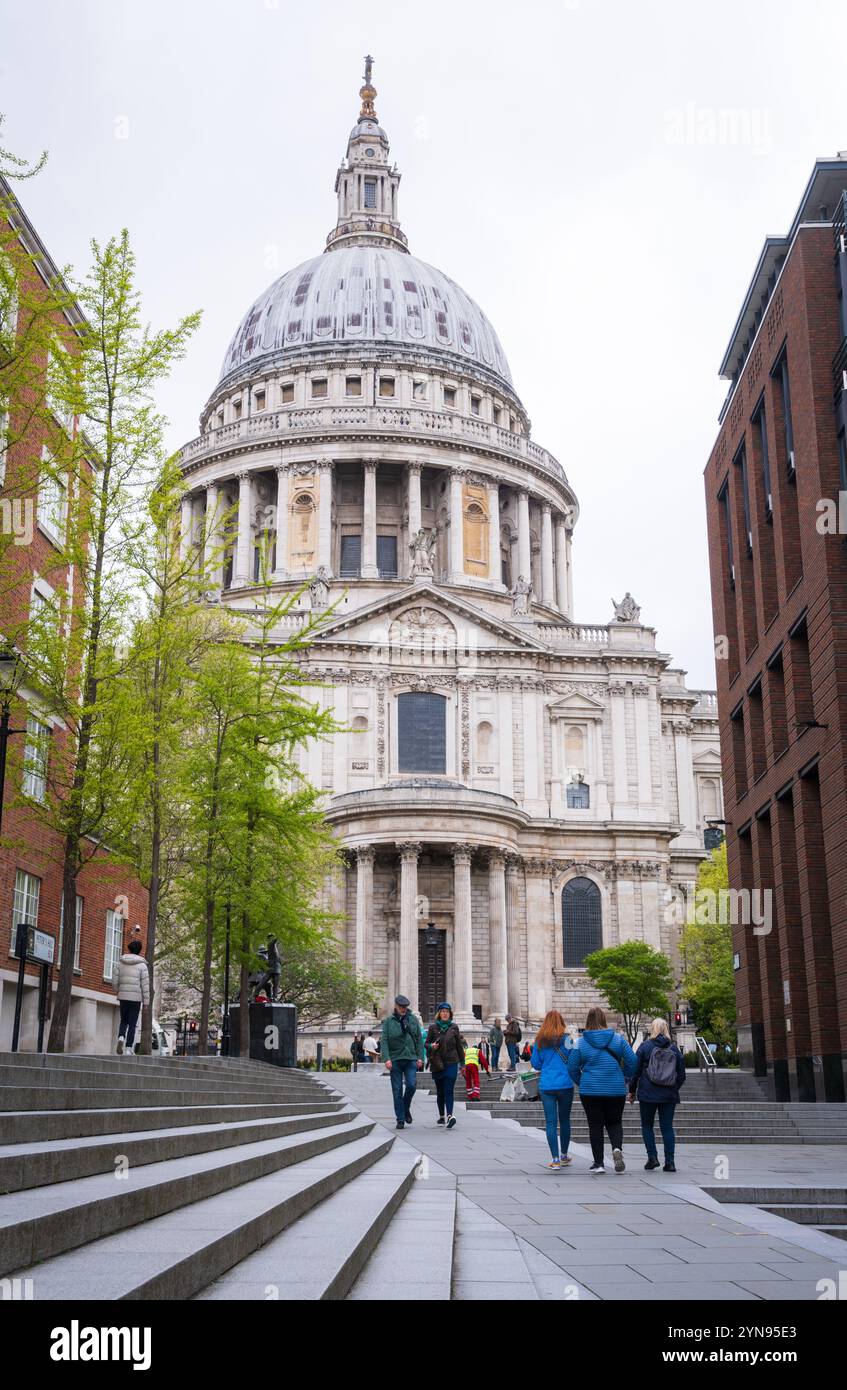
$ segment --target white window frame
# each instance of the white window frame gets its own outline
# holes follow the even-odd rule
[[[9,256],[2,254],[0,260],[3,270],[3,282],[9,285],[10,291],[6,302],[8,325],[0,324],[0,339],[7,333],[10,350],[14,345],[17,337],[17,329],[19,314],[18,276],[15,265]]]
[[[81,973],[80,957],[84,899],[82,895],[76,893],[75,928],[75,941],[73,970]],[[64,892],[61,899],[59,938],[57,952],[57,959],[56,963],[58,968],[61,961],[61,956],[64,925]]]
[[[61,360],[60,354],[65,355],[68,349],[55,338],[49,351],[45,389],[45,399],[49,409],[57,422],[67,434],[71,434],[73,428],[74,416],[73,409],[66,404],[55,400],[50,392],[50,380],[51,372],[54,371],[53,363]]]
[[[107,909],[106,916],[103,979],[112,982],[116,982],[119,959],[122,953],[123,935],[125,919],[116,909]]]
[[[0,488],[5,484],[9,442],[9,432],[10,416],[8,399],[0,396]]]
[[[24,753],[24,770],[22,786],[23,795],[43,805],[46,800],[47,780],[51,726],[39,719],[37,715],[29,713],[28,717]]]
[[[37,505],[37,521],[40,528],[56,546],[63,546],[65,541],[68,500],[67,475],[60,476],[49,468],[46,472],[42,471],[39,478]],[[42,462],[55,466],[55,460],[45,446],[42,450]]]
[[[18,868],[16,870],[12,904],[11,949],[14,953],[16,929],[20,922],[37,927],[40,899],[41,879],[25,870]]]

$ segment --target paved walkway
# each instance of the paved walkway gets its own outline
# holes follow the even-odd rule
[[[406,1233],[424,1233],[429,1202],[442,1213],[445,1189],[457,1189],[452,1295],[453,1299],[513,1299],[817,1300],[819,1280],[834,1279],[847,1267],[846,1243],[747,1205],[722,1205],[702,1190],[704,1186],[831,1187],[845,1184],[847,1149],[835,1145],[686,1146],[677,1153],[678,1173],[644,1172],[642,1147],[626,1149],[628,1168],[624,1174],[589,1175],[590,1151],[586,1145],[572,1144],[573,1165],[559,1173],[547,1171],[548,1152],[544,1133],[457,1104],[457,1126],[450,1132],[436,1125],[435,1098],[419,1090],[413,1104],[413,1124],[400,1137],[425,1155],[421,1180],[413,1189]],[[369,1073],[327,1075],[326,1080],[349,1097],[364,1113],[394,1131],[389,1080],[377,1066]],[[420,1244],[421,1284],[426,1285],[426,1248]],[[380,1250],[372,1259],[371,1282],[378,1283]],[[386,1236],[396,1262],[398,1234]]]

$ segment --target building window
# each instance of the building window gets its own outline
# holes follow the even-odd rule
[[[375,209],[377,204],[376,199],[376,181],[372,179],[364,179],[364,207],[367,209]]]
[[[216,428],[222,428],[224,424],[224,414],[223,410],[218,410],[216,417]]]
[[[232,402],[233,416],[236,421],[240,419],[242,414],[242,402],[240,398]]]
[[[320,379],[312,379],[311,384],[311,394],[312,398],[326,398],[328,394],[328,382],[326,378]]]
[[[481,397],[472,394],[471,399],[471,414],[478,416],[481,414],[481,410],[482,402]]]
[[[718,494],[718,501],[722,511],[723,519],[724,538],[727,562],[727,575],[730,586],[734,588],[735,584],[735,573],[732,534],[732,522],[728,478]]]
[[[842,491],[847,491],[847,438],[844,430],[841,430],[838,436],[840,486]],[[2,439],[0,439],[0,451],[2,451]],[[0,424],[2,424],[2,417],[0,417]]]
[[[767,434],[767,421],[764,402],[753,419],[758,431],[762,473],[763,488],[766,504],[766,515],[769,520],[772,516],[773,504]]]
[[[17,274],[12,260],[4,255],[0,255],[0,343],[5,351],[11,353],[16,338],[19,303]]]
[[[53,415],[66,431],[70,432],[73,425],[74,414],[72,406],[68,398],[71,386],[71,382],[67,349],[57,341],[48,354],[46,386],[46,402]]]
[[[9,415],[7,403],[4,399],[0,398],[0,488],[5,484],[6,468],[9,437]]]
[[[742,495],[744,526],[747,553],[752,557],[753,549],[749,489],[746,448],[743,443],[734,459],[734,464],[740,468],[742,483]]]
[[[495,425],[499,427],[502,423],[503,413],[502,407],[496,404],[493,408],[493,420]]]
[[[353,396],[360,397],[362,394],[362,382],[360,376],[348,376],[346,379],[345,391],[347,396]]]
[[[294,399],[294,383],[292,382],[282,383],[281,390],[281,400],[283,404],[293,403]]]
[[[266,394],[264,390],[258,390],[254,392],[253,401],[254,408],[256,412],[261,412],[265,410],[266,406]]]
[[[349,534],[341,536],[340,569],[340,577],[345,578],[359,577],[361,568],[361,545],[362,539],[360,534]]]
[[[110,981],[115,979],[122,947],[124,924],[124,918],[117,910],[109,909],[106,913],[105,946],[103,976],[104,980]]]
[[[401,772],[446,774],[446,696],[421,692],[411,692],[397,697],[398,730],[398,769]]]
[[[82,923],[84,898],[77,893],[76,898],[75,929],[75,942],[73,967],[76,972],[81,969],[80,958]],[[64,893],[61,900],[59,938],[56,959],[56,967],[60,965],[61,957],[65,913],[64,908]]]
[[[774,370],[773,374],[780,386],[782,400],[784,437],[786,456],[786,467],[788,478],[793,479],[795,475],[795,457],[789,373],[787,359],[787,351],[784,350]]]
[[[379,393],[380,397],[395,397],[395,379],[392,377],[386,377],[382,376],[379,381]]]
[[[569,881],[562,890],[562,920],[563,964],[565,968],[578,968],[582,966],[586,957],[602,947],[602,906],[600,890],[594,882],[586,878],[578,877]]]
[[[64,543],[66,496],[66,486],[54,472],[55,462],[46,450],[42,453],[42,459],[46,467],[40,478],[38,492],[37,517],[39,524],[57,544]]]
[[[397,538],[393,535],[377,535],[377,565],[380,578],[396,578],[398,573],[397,564]]]
[[[42,804],[46,801],[47,770],[50,733],[50,728],[31,715],[27,720],[27,728],[24,755],[24,773],[22,790],[24,795]]]
[[[428,397],[427,383],[426,380],[415,380],[413,383],[413,399],[426,401]]]
[[[456,388],[445,386],[443,392],[444,407],[452,409],[456,407]]]
[[[38,877],[18,868],[16,872],[13,896],[11,939],[11,948],[14,952],[17,925],[22,924],[37,926],[38,920],[41,881]]]
[[[588,785],[583,782],[575,783],[569,783],[566,789],[566,805],[568,809],[588,809],[590,804],[590,794]]]

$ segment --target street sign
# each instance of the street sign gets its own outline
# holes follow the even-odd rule
[[[15,954],[20,958],[23,944],[25,940],[25,949],[24,953],[27,959],[33,962],[45,965],[52,965],[54,961],[55,945],[55,940],[53,936],[41,931],[29,924],[18,924]]]

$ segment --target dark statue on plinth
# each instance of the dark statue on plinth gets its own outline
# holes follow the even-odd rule
[[[276,1002],[278,998],[281,969],[281,959],[276,936],[271,936],[268,941],[266,950],[260,949],[259,954],[266,960],[266,967],[263,973],[255,977],[255,984],[251,976],[252,989],[251,1000],[255,1001],[259,994],[267,991],[270,1002]]]

